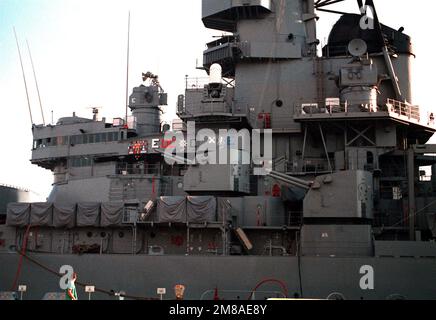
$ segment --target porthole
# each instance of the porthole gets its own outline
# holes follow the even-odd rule
[[[120,231],[118,234],[119,238],[124,238],[124,232]]]
[[[92,238],[93,237],[93,233],[92,232],[88,232],[87,235],[88,238]]]
[[[283,105],[284,104],[282,100],[278,99],[280,100],[276,100],[275,104],[277,108],[278,106],[280,109]]]

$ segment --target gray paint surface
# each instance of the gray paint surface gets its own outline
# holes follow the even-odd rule
[[[433,201],[436,197],[436,173],[431,182],[421,181],[418,172],[421,165],[433,165],[435,161],[420,154],[412,144],[425,144],[436,130],[434,123],[417,115],[419,107],[411,105],[411,54],[399,54],[393,61],[405,101],[386,101],[395,97],[392,82],[383,80],[389,68],[378,52],[353,58],[346,50],[340,57],[316,56],[316,16],[312,1],[294,0],[275,1],[243,0],[203,0],[203,21],[205,26],[236,33],[208,44],[206,70],[214,62],[221,63],[230,83],[211,81],[203,87],[188,88],[179,99],[178,112],[183,121],[197,120],[197,129],[271,129],[274,173],[265,177],[254,176],[248,166],[190,166],[165,164],[162,154],[166,144],[161,128],[159,105],[166,104],[167,96],[152,73],[149,84],[136,87],[128,103],[137,121],[117,119],[111,123],[72,116],[60,119],[56,126],[35,126],[32,163],[53,171],[55,184],[48,201],[56,203],[53,218],[56,228],[44,227],[29,233],[28,248],[31,256],[54,270],[65,264],[74,266],[83,282],[139,296],[155,296],[156,288],[166,286],[169,292],[177,283],[187,285],[187,299],[198,299],[212,289],[246,291],[229,295],[226,299],[246,298],[260,280],[272,278],[285,282],[291,295],[298,293],[308,298],[325,298],[332,293],[338,293],[349,299],[384,299],[395,294],[410,299],[436,299],[435,230]],[[18,228],[0,228],[0,262],[3,268],[0,274],[0,290],[8,289],[15,271],[18,256],[9,252],[24,244],[25,222]],[[48,291],[58,291],[57,279],[25,261],[20,281],[29,285],[29,298],[39,299]],[[157,207],[145,213],[145,206],[163,196],[201,197],[186,210]],[[121,203],[113,212],[106,212],[101,227],[100,206],[82,203],[107,203],[111,201]],[[364,290],[359,284],[367,268],[374,271],[374,289]],[[47,225],[49,218],[43,204],[35,223]],[[277,287],[267,285],[264,290],[277,291]],[[77,209],[77,219],[68,219]],[[72,254],[91,251],[102,254]]]
[[[173,299],[172,290],[176,284],[184,284],[186,288],[186,299],[199,300],[204,292],[217,288],[221,290],[240,290],[240,293],[235,293],[231,299],[236,299],[238,295],[243,299],[247,299],[250,293],[259,282],[267,278],[279,279],[285,283],[291,295],[301,292],[298,274],[298,259],[294,257],[283,258],[257,257],[186,257],[168,256],[160,257],[120,255],[87,255],[83,256],[39,255],[35,259],[56,271],[64,264],[73,266],[78,273],[80,282],[89,283],[106,290],[124,291],[132,296],[156,298],[156,288],[167,287],[168,299]],[[408,299],[436,299],[436,267],[433,259],[393,258],[330,258],[304,257],[301,262],[303,293],[306,298],[326,299],[331,293],[341,293],[348,300],[373,299],[383,300],[392,295],[400,295]],[[59,292],[59,279],[27,262],[24,262],[20,283],[28,283],[27,299],[41,299],[46,292]],[[0,278],[0,290],[5,290],[12,283],[18,256],[13,254],[0,254],[1,259],[6,267]],[[361,290],[359,282],[361,278],[360,268],[367,265],[372,266],[375,272],[375,290]],[[281,291],[276,285],[266,284],[261,291]],[[79,289],[80,299],[87,299],[83,289]],[[108,300],[108,296],[96,294],[94,298]],[[112,265],[110,269],[97,267],[108,264]],[[227,272],[230,265],[233,272]]]

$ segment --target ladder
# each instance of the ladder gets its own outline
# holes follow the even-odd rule
[[[316,79],[316,94],[318,106],[321,107],[325,105],[325,93],[324,72],[324,61],[322,58],[316,57],[314,59],[314,72]]]

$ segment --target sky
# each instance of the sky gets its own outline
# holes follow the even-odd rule
[[[22,76],[13,30],[16,28],[22,53],[34,120],[37,124],[42,122],[37,93],[26,45],[26,38],[29,43],[36,70],[46,121],[51,123],[52,113],[55,123],[59,117],[69,116],[75,111],[79,116],[92,117],[91,107],[102,107],[100,114],[108,119],[123,116],[125,109],[127,23],[129,10],[131,14],[131,48],[129,90],[142,83],[141,74],[147,70],[159,75],[161,84],[169,94],[169,105],[165,109],[165,119],[171,121],[175,116],[177,96],[184,93],[185,75],[192,77],[206,76],[195,67],[202,64],[202,54],[206,43],[223,32],[205,29],[201,20],[201,0],[176,1],[169,0],[0,0],[0,117],[1,121],[0,132],[0,183],[24,187],[33,191],[46,198],[51,189],[52,173],[30,164],[32,141],[31,126]],[[421,7],[405,0],[376,0],[377,10],[383,23],[394,28],[405,27],[404,32],[412,36],[417,57],[414,72],[414,102],[430,110],[433,99],[432,69],[434,49],[432,24],[436,3],[430,0],[420,1]],[[330,29],[339,16],[326,13],[319,13],[318,38],[325,43]],[[330,7],[343,11],[358,12],[356,1],[350,0]]]

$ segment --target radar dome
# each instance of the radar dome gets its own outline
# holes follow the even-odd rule
[[[222,82],[222,69],[221,65],[217,64],[212,64],[210,68],[210,72],[209,83],[212,84],[217,84]]]

